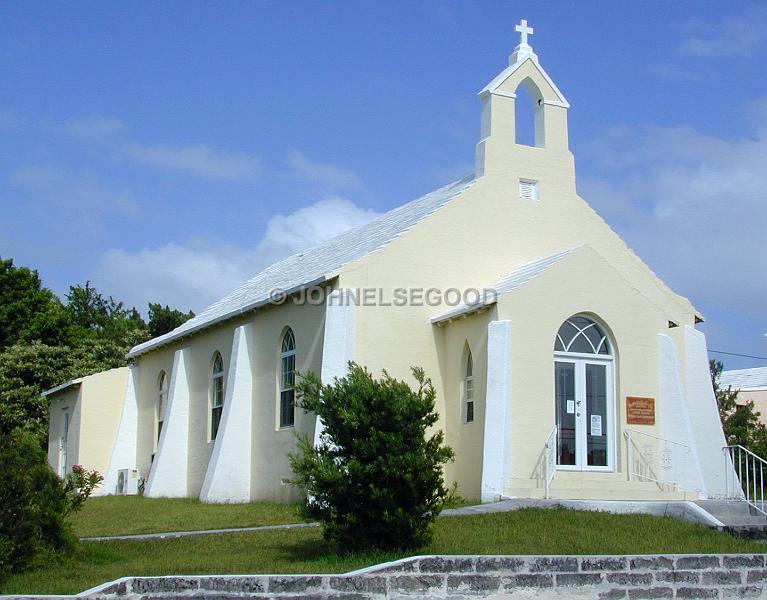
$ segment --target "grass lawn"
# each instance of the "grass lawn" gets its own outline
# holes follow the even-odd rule
[[[155,499],[136,496],[103,496],[89,499],[72,519],[75,532],[79,537],[86,537],[226,528],[248,527],[302,522],[297,505],[263,502],[243,504],[205,504],[196,499]]]
[[[339,555],[324,545],[319,528],[226,534],[164,540],[83,543],[79,553],[54,565],[49,564],[11,578],[1,588],[2,593],[51,594],[76,593],[104,582],[128,575],[294,573],[325,573],[344,572],[380,562],[415,554],[630,554],[653,553],[762,553],[765,546],[673,518],[642,515],[616,515],[555,509],[525,509],[515,512],[462,517],[441,517],[436,521],[434,541],[428,546],[415,552],[350,554]]]

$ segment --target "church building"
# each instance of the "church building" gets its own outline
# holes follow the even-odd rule
[[[724,438],[710,381],[705,336],[695,328],[703,319],[691,302],[666,286],[577,193],[574,158],[568,145],[568,101],[542,66],[527,38],[533,31],[524,20],[517,28],[521,38],[506,67],[480,91],[481,123],[474,173],[395,209],[365,224],[269,267],[177,329],[133,348],[121,418],[103,490],[116,490],[119,471],[138,469],[148,497],[198,497],[207,503],[298,499],[287,455],[296,448],[296,431],[318,437],[322,423],[296,406],[295,373],[316,371],[326,383],[344,375],[351,359],[379,375],[382,369],[413,384],[410,366],[422,366],[437,390],[438,425],[457,458],[445,468],[447,483],[457,482],[460,496],[490,501],[504,497],[655,500],[715,497],[724,493]],[[518,144],[516,127],[517,93],[523,89],[533,99],[534,145]]]

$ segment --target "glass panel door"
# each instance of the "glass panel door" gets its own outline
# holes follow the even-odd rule
[[[575,466],[577,462],[576,405],[575,362],[562,362],[556,361],[555,366],[555,397],[557,432],[557,464],[565,466]]]
[[[572,470],[594,469],[599,470],[609,470],[612,466],[613,440],[612,387],[611,370],[613,363],[592,361],[581,359],[555,361],[555,411],[557,430],[557,465]]]
[[[608,438],[610,431],[608,425],[607,400],[607,365],[586,363],[585,368],[586,419],[586,464],[589,466],[608,467]]]

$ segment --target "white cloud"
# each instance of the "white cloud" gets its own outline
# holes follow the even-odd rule
[[[107,187],[88,175],[72,173],[61,169],[39,166],[30,166],[13,171],[10,176],[10,181],[17,187],[23,189],[37,205],[53,212],[44,213],[47,218],[59,218],[60,214],[66,214],[70,226],[74,224],[85,225],[96,222],[101,216],[109,214],[118,214],[136,217],[140,211],[138,203],[132,193],[126,190],[117,191]]]
[[[261,175],[262,167],[260,158],[252,154],[215,149],[203,143],[182,145],[162,143],[143,143],[131,138],[125,124],[118,118],[99,115],[88,116],[69,120],[59,129],[79,140],[87,143],[100,145],[111,150],[114,156],[161,169],[186,172],[202,178],[227,181],[241,181],[254,179]]]
[[[91,278],[100,289],[109,289],[110,293],[145,311],[148,302],[159,302],[186,310],[190,308],[198,312],[222,297],[272,263],[291,254],[307,249],[377,216],[376,211],[360,208],[348,199],[330,198],[300,209],[289,215],[276,215],[268,222],[264,236],[256,246],[249,248],[208,241],[192,241],[184,244],[170,243],[158,248],[145,248],[135,252],[118,249],[109,250],[100,259]]]
[[[293,151],[288,158],[288,164],[297,174],[309,180],[324,189],[329,191],[340,190],[353,190],[362,188],[362,181],[356,173],[349,169],[332,164],[315,162],[307,158],[298,151]]]
[[[682,53],[701,58],[709,58],[739,56],[748,56],[767,39],[767,9],[762,6],[750,10],[743,14],[727,17],[719,21],[704,21],[700,19],[690,20],[684,27],[688,35],[683,41],[680,48]]]
[[[182,146],[160,145],[145,145],[135,142],[126,142],[123,146],[126,155],[137,162],[155,167],[188,172],[205,178],[232,181],[253,179],[259,176],[262,170],[260,158],[250,154],[215,150],[204,144],[199,144]]]
[[[651,71],[665,79],[672,80],[680,80],[692,82],[697,82],[702,79],[701,75],[693,70],[671,63],[661,63],[650,67]]]
[[[764,265],[767,244],[767,126],[753,139],[728,140],[701,133],[690,127],[645,127],[615,130],[592,149],[593,160],[602,170],[600,178],[580,179],[580,187],[584,196],[671,287],[688,296],[704,311],[713,309],[720,315],[734,311],[764,323],[764,308],[767,304],[767,270]]]
[[[116,134],[120,134],[126,131],[125,125],[119,118],[99,115],[90,115],[84,117],[66,120],[61,129],[66,133],[74,137],[91,141],[103,141],[105,137],[110,138]]]

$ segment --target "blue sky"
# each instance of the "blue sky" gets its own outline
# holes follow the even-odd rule
[[[767,6],[743,2],[420,2],[266,2],[102,3],[3,2],[0,8],[0,254],[38,269],[47,285],[62,295],[70,284],[91,280],[99,289],[144,309],[148,300],[199,310],[269,263],[471,172],[479,128],[478,90],[503,69],[518,39],[513,25],[524,17],[536,29],[531,41],[541,61],[570,102],[570,139],[578,170],[580,192],[668,284],[691,299],[706,317],[710,348],[767,357],[767,76]],[[729,368],[757,366],[767,362],[721,356]]]

